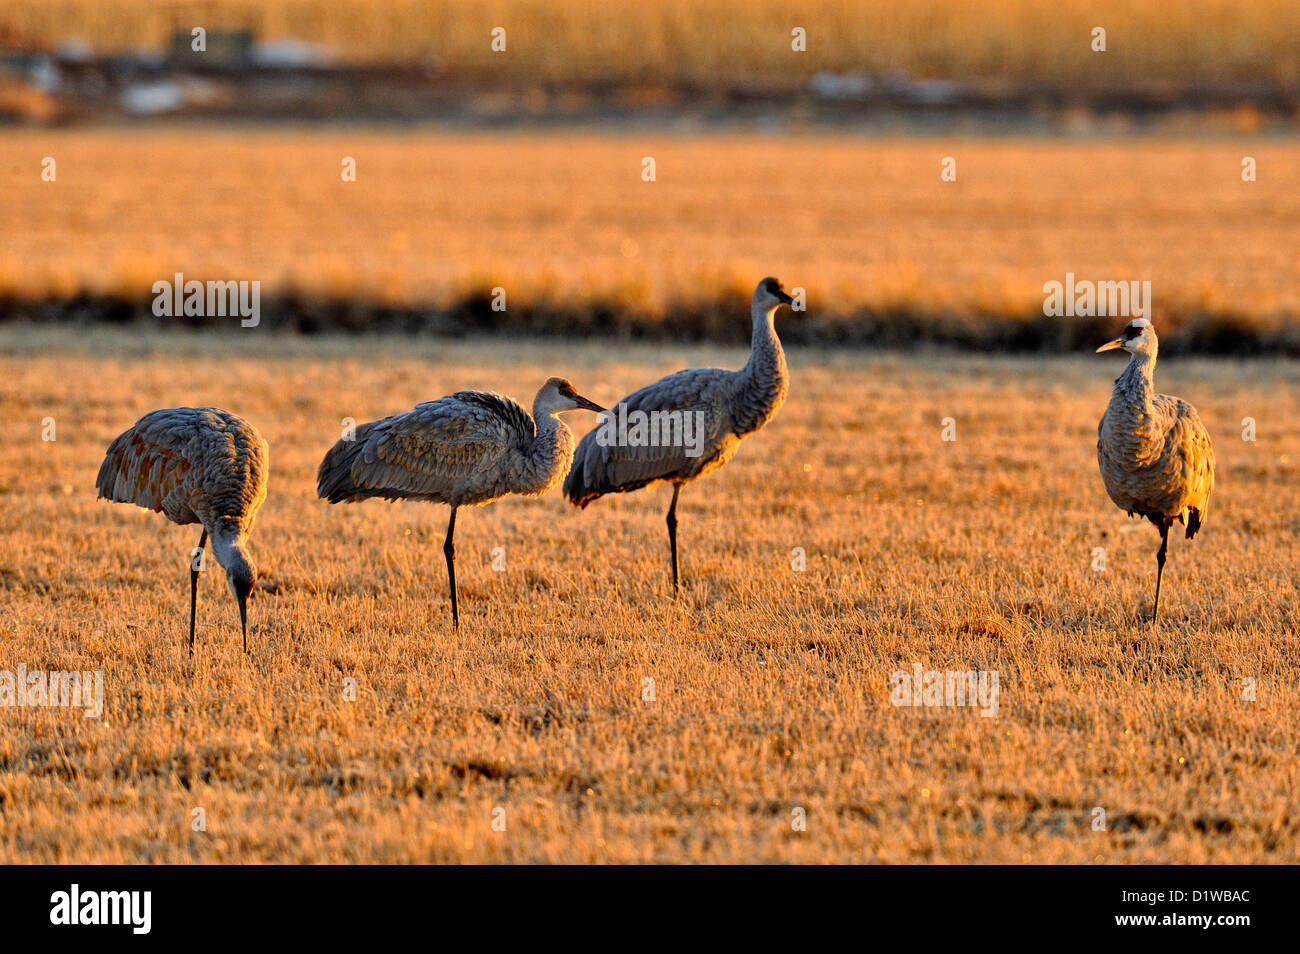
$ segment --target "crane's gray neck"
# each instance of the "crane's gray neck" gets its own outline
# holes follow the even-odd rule
[[[750,358],[739,374],[736,413],[737,433],[744,435],[760,427],[774,415],[784,401],[788,388],[788,370],[783,349],[775,330],[774,317],[777,307],[765,308],[755,303],[752,309],[753,326]]]
[[[1116,380],[1112,400],[1119,399],[1130,405],[1150,406],[1154,393],[1154,369],[1156,362],[1156,354],[1135,353],[1131,355],[1130,361]]]
[[[535,402],[533,411],[536,433],[524,454],[523,487],[519,492],[524,494],[545,492],[550,489],[566,475],[572,463],[575,445],[571,430],[559,418],[556,411],[543,409]]]
[[[230,574],[245,571],[251,575],[252,566],[246,546],[246,540],[234,521],[222,519],[214,528],[209,529],[213,555],[219,565]]]

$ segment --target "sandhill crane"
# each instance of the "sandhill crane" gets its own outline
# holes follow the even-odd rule
[[[215,559],[226,571],[229,586],[239,606],[244,648],[247,653],[247,601],[256,581],[256,571],[246,545],[257,513],[266,498],[269,467],[269,447],[259,431],[245,419],[222,409],[181,407],[151,411],[110,444],[96,480],[98,497],[128,503],[163,513],[172,522],[181,525],[200,523],[203,528],[199,544],[191,559],[190,655],[194,652],[197,582],[203,569],[205,544],[211,535]]]
[[[559,483],[573,458],[574,438],[557,413],[574,409],[605,410],[576,392],[569,380],[553,376],[537,391],[531,416],[511,398],[490,392],[466,390],[420,405],[407,412],[361,425],[351,437],[339,440],[324,457],[318,471],[317,494],[332,503],[370,498],[426,500],[450,505],[450,515],[443,549],[446,559],[453,624],[458,629],[458,608],[455,569],[454,529],[458,507],[488,503],[508,494],[541,495]]]
[[[611,434],[614,417],[608,417],[580,442],[563,489],[569,500],[581,509],[604,494],[630,492],[665,480],[674,486],[667,516],[674,590],[679,586],[676,509],[682,485],[722,466],[736,454],[741,439],[771,421],[782,405],[788,392],[788,374],[784,353],[775,330],[774,317],[778,307],[795,302],[774,277],[760,281],[752,298],[752,339],[750,359],[741,371],[707,368],[684,370],[670,375],[627,396],[616,408],[618,417],[630,419],[642,412],[651,419],[649,430],[654,432],[657,413],[658,431],[647,440],[626,440],[623,434]],[[696,446],[671,436],[674,423],[677,437],[683,438],[692,421],[703,431]],[[664,440],[664,429],[670,430],[670,439]]]
[[[1114,503],[1129,514],[1147,518],[1158,528],[1162,539],[1157,555],[1157,578],[1152,623],[1158,616],[1161,579],[1166,556],[1169,529],[1175,519],[1186,526],[1186,538],[1191,539],[1203,523],[1215,479],[1215,460],[1210,437],[1195,408],[1183,400],[1155,392],[1153,378],[1158,348],[1157,334],[1148,318],[1130,320],[1121,336],[1096,349],[1098,353],[1121,348],[1132,356],[1115,383],[1111,399],[1098,427],[1098,461],[1104,485]]]

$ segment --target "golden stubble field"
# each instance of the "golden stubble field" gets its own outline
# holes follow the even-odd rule
[[[748,136],[582,131],[547,134],[164,127],[14,132],[0,146],[0,294],[65,296],[86,289],[146,300],[154,283],[182,271],[188,278],[260,280],[265,294],[286,288],[345,299],[442,304],[473,287],[504,286],[513,304],[543,297],[576,306],[599,298],[652,311],[675,299],[712,298],[720,288],[739,287],[747,297],[757,277],[770,273],[807,290],[812,311],[870,306],[934,311],[952,307],[1023,313],[1042,306],[1042,285],[1072,272],[1086,280],[1151,280],[1157,319],[1174,307],[1222,309],[1255,317],[1300,313],[1300,250],[1294,235],[1300,216],[1300,142],[1293,137],[1161,138],[873,138],[851,135]],[[957,182],[940,181],[943,156],[957,160]],[[1257,160],[1258,182],[1241,181],[1243,156]],[[357,160],[357,182],[341,181],[343,157]],[[57,181],[41,181],[42,158],[56,159]],[[645,157],[655,159],[655,182],[641,181]]]
[[[463,628],[450,632],[441,546],[446,508],[375,502],[333,509],[314,498],[314,467],[348,415],[367,420],[465,386],[493,387],[527,400],[545,376],[561,372],[603,403],[679,366],[742,363],[740,350],[514,342],[291,340],[256,331],[204,337],[141,331],[56,332],[9,326],[0,335],[0,410],[11,429],[0,473],[0,659],[5,668],[104,669],[108,703],[101,720],[67,710],[0,709],[0,860],[36,862],[505,861],[1296,862],[1300,822],[1296,610],[1299,570],[1300,368],[1294,363],[1162,362],[1158,382],[1197,404],[1216,441],[1221,478],[1203,535],[1172,541],[1162,625],[1147,627],[1157,534],[1112,507],[1095,472],[1095,429],[1120,358],[1020,359],[793,351],[790,401],[727,468],[684,490],[680,510],[685,589],[675,601],[668,578],[664,487],[572,510],[557,494],[463,511],[457,533]],[[94,501],[93,482],[104,446],[146,409],[190,403],[225,405],[258,423],[272,445],[271,493],[252,541],[265,582],[252,606],[251,655],[240,654],[237,614],[218,571],[201,581],[199,646],[192,665],[186,653],[187,555],[198,533],[126,506]],[[914,666],[999,672],[999,714],[891,706],[890,674]],[[1258,442],[1241,441],[1239,422],[1256,418]],[[56,418],[57,441],[40,440],[44,417]],[[958,440],[941,441],[942,418],[955,419]],[[1257,679],[1258,701],[1243,700],[1243,679]],[[1093,548],[1106,548],[1106,571],[1093,572]],[[506,548],[505,572],[490,568],[495,547]],[[207,832],[191,830],[194,809],[205,810]],[[1095,808],[1106,810],[1107,831],[1092,830]],[[792,830],[794,809],[806,811],[807,831]],[[793,548],[805,549],[806,570],[792,569]]]

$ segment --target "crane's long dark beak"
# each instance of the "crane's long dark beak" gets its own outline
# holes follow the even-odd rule
[[[1096,350],[1096,353],[1100,353],[1120,348],[1123,346],[1124,340],[1121,336],[1103,345]]]
[[[580,395],[575,392],[572,399],[577,403],[579,407],[601,413],[605,412],[606,408],[602,407]]]
[[[778,299],[784,304],[793,306],[795,302],[795,299],[783,290],[778,290]]]
[[[247,617],[247,609],[250,596],[255,584],[255,580],[246,586],[237,583],[232,586],[239,606],[243,639],[244,652],[247,653],[247,634],[248,630]]]

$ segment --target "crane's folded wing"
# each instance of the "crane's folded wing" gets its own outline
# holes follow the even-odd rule
[[[465,403],[452,398],[420,405],[411,411],[377,424],[366,437],[363,448],[353,461],[351,476],[357,487],[400,491],[413,494],[435,493],[493,472],[504,457],[521,442],[513,423],[481,407],[474,407],[467,413]]]

